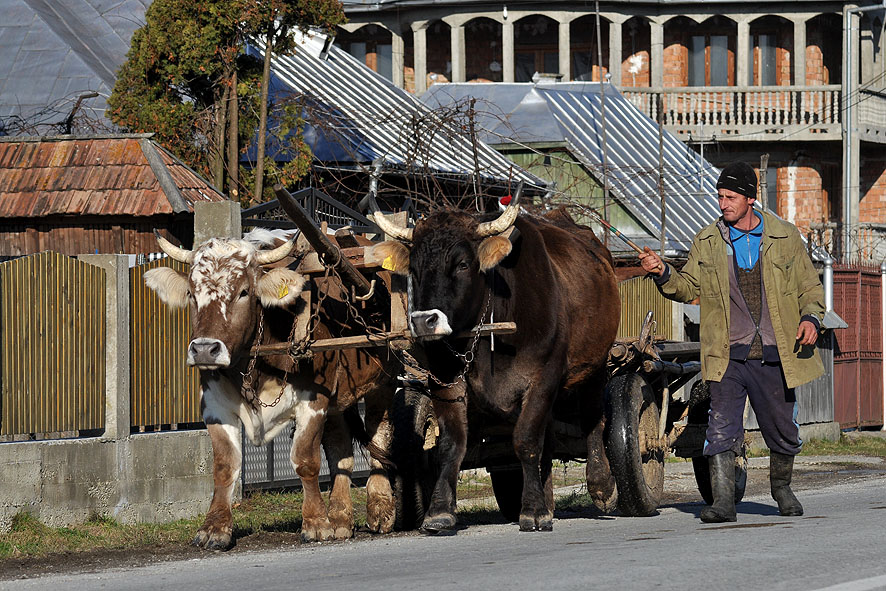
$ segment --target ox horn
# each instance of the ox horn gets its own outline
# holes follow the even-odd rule
[[[155,229],[155,236],[162,251],[168,255],[172,259],[182,263],[191,264],[193,260],[194,255],[193,251],[176,246],[164,238]]]
[[[381,212],[377,210],[370,215],[375,224],[386,234],[397,240],[404,241],[412,241],[413,229],[401,226],[389,220]]]
[[[501,234],[513,225],[519,213],[519,208],[518,201],[523,188],[521,184],[503,213],[493,221],[479,223],[476,231],[479,236],[483,237]]]
[[[290,254],[295,243],[295,240],[289,240],[275,249],[264,251],[259,251],[256,255],[256,262],[260,265],[264,265],[278,262]]]

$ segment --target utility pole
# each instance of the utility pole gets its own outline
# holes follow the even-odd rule
[[[660,257],[664,260],[666,243],[666,204],[664,186],[664,168],[663,141],[662,106],[662,97],[660,93],[657,96],[658,126],[659,171],[658,180],[658,190],[660,199],[661,213],[660,244]]]
[[[769,153],[761,155],[760,160],[760,199],[763,209],[768,209],[768,185],[767,178]]]
[[[843,208],[842,257],[844,262],[850,262],[850,244],[852,236],[852,229],[858,226],[859,200],[860,140],[855,133],[857,125],[857,116],[854,104],[858,102],[855,88],[858,77],[854,49],[858,43],[859,14],[886,8],[886,0],[882,4],[859,7],[843,6],[843,37],[844,41],[842,95],[843,167]]]
[[[607,153],[605,103],[605,90],[603,76],[601,33],[599,5],[599,0],[595,0],[596,26],[596,39],[598,59],[598,67],[600,75],[600,82],[601,130],[603,190],[603,216],[605,221],[609,221],[608,211],[609,191]],[[608,249],[608,233],[604,233],[604,244]]]

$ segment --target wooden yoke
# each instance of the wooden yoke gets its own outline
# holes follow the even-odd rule
[[[325,272],[324,260],[331,264],[343,281],[353,286],[358,300],[372,297],[373,283],[363,273],[373,274],[382,270],[382,259],[373,256],[371,248],[362,246],[350,246],[342,248],[330,240],[324,231],[316,225],[297,201],[279,184],[274,189],[281,206],[302,232],[300,240],[305,239],[314,249],[302,258],[297,271],[305,275],[317,275]],[[387,286],[391,297],[390,328],[387,333],[317,340],[310,344],[310,350],[315,352],[349,348],[378,347],[390,347],[402,350],[409,349],[413,343],[408,321],[406,278],[389,272]],[[513,322],[485,324],[479,328],[481,336],[492,334],[509,334],[516,331],[516,326]],[[252,355],[278,355],[288,352],[290,346],[289,342],[270,345],[263,345],[252,349]],[[306,289],[301,295],[306,304],[298,317],[297,324],[305,332],[310,316],[310,288]],[[339,230],[336,235],[337,244],[356,244],[354,237]],[[396,222],[405,225],[405,211],[393,216],[404,216]],[[458,337],[465,338],[473,336],[474,331],[468,331]],[[297,340],[303,339],[306,333],[302,332],[293,336]]]

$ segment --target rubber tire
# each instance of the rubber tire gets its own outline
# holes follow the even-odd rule
[[[494,495],[500,511],[508,522],[518,522],[522,505],[523,474],[521,466],[516,468],[496,469],[489,472]]]
[[[606,385],[607,427],[605,433],[605,442],[608,459],[618,488],[618,509],[624,516],[649,516],[657,514],[657,509],[662,497],[664,480],[664,454],[662,450],[648,452],[640,456],[640,437],[658,438],[659,407],[652,390],[643,377],[633,372],[613,377]]]
[[[693,469],[698,489],[705,503],[709,505],[713,504],[713,497],[710,479],[710,470],[708,460],[706,456],[692,458]],[[735,503],[741,502],[745,493],[747,481],[747,464],[746,449],[742,448],[742,455],[736,456],[735,475]]]
[[[394,463],[391,480],[396,506],[395,529],[405,531],[418,529],[423,522],[439,472],[433,447],[430,451],[424,449],[426,433],[436,425],[431,401],[424,391],[422,385],[408,383],[395,392],[391,413],[393,430],[392,448],[392,459]]]

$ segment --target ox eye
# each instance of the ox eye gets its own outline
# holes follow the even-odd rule
[[[242,300],[242,298],[246,298],[248,295],[248,291],[245,289],[244,289],[240,292],[239,296]]]
[[[469,264],[465,261],[461,261],[457,264],[456,269],[458,271],[465,271],[469,269]]]

